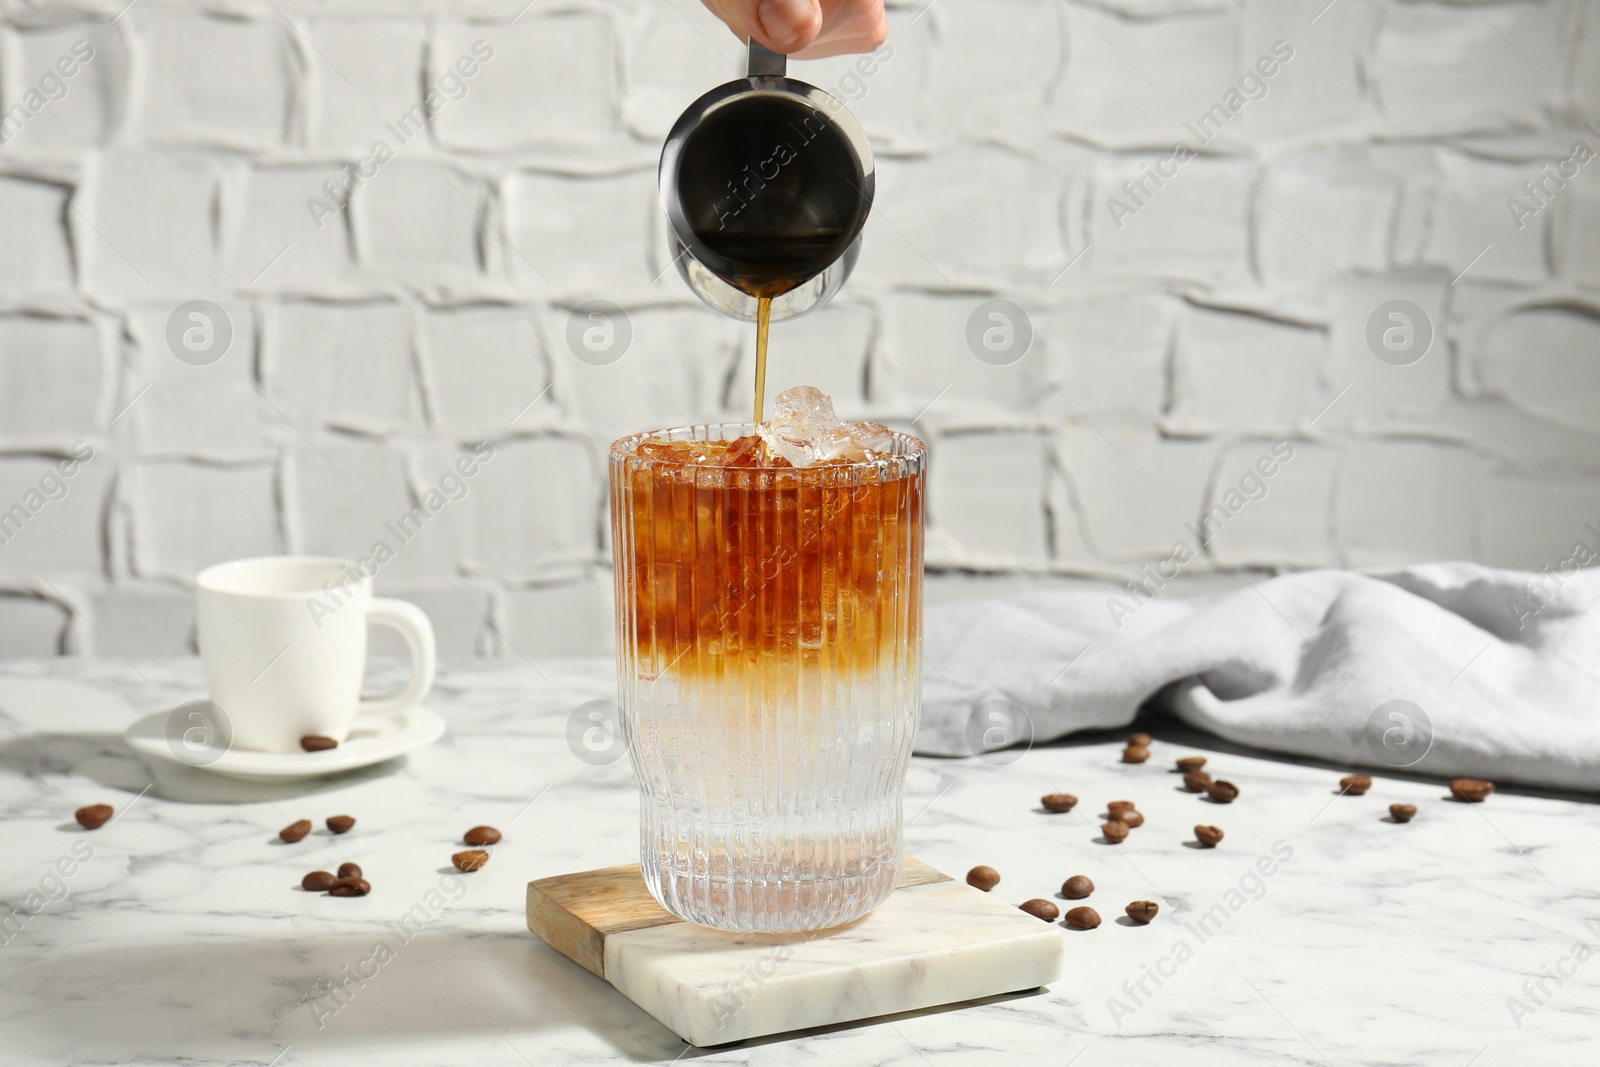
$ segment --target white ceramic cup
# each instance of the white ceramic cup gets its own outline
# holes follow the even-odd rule
[[[357,715],[402,711],[419,703],[432,687],[436,666],[435,638],[430,622],[418,606],[402,601],[372,597],[371,580],[355,563],[333,558],[280,556],[227,562],[205,569],[197,578],[197,636],[211,698],[225,716],[233,747],[251,751],[301,752],[300,738],[314,734],[345,742]],[[368,625],[386,625],[401,633],[413,658],[410,678],[397,691],[372,698],[361,695],[368,648]]]

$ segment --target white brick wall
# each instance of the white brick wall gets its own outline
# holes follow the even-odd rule
[[[930,559],[935,597],[1041,581],[1123,580],[1191,546],[1178,586],[1213,588],[1276,569],[1461,557],[1538,570],[1562,557],[1600,513],[1600,159],[1583,163],[1539,201],[1520,187],[1600,140],[1600,5],[1576,0],[1201,0],[894,0],[890,55],[864,72],[850,56],[790,68],[849,100],[879,149],[879,199],[856,278],[834,307],[774,331],[771,387],[819,383],[850,413],[915,427],[931,444]],[[702,310],[670,270],[653,182],[660,137],[685,103],[734,73],[740,46],[693,0],[566,0],[558,6],[416,0],[89,3],[0,3],[0,516],[21,504],[26,519],[0,527],[0,655],[181,653],[193,641],[189,582],[210,561],[267,551],[366,553],[480,439],[495,453],[378,575],[380,590],[424,605],[447,652],[509,656],[605,650],[611,639],[602,449],[612,437],[650,425],[741,416],[748,406],[751,331]],[[1035,334],[1027,355],[1008,367],[978,361],[965,340],[973,310],[996,297],[1024,307]],[[604,367],[577,360],[565,340],[573,307],[593,298],[623,305],[634,335],[624,358]],[[228,353],[206,366],[177,359],[166,341],[174,309],[197,298],[220,306],[234,329]],[[1377,358],[1371,339],[1396,299],[1422,309],[1433,342],[1421,359]],[[1295,450],[1257,492],[1245,478],[1283,440]],[[93,453],[68,480],[54,477],[79,442]],[[1220,106],[1226,119],[1201,143],[1189,127]],[[1228,515],[1203,547],[1190,529],[1206,515]],[[1267,76],[1252,74],[1281,41],[1293,52]],[[1508,197],[1538,209],[1517,226]],[[1164,164],[1180,141],[1196,158]]]
[[[0,285],[5,291],[27,293],[70,292],[72,288],[72,265],[67,235],[60,219],[65,203],[61,194],[45,182],[8,178],[0,179]]]
[[[208,17],[170,16],[151,12],[142,21],[135,39],[142,48],[141,61],[134,64],[133,98],[138,102],[131,120],[139,136],[152,143],[203,144],[247,150],[272,148],[284,142],[297,116],[294,100],[299,71],[288,28],[281,21],[266,19],[238,20]]]

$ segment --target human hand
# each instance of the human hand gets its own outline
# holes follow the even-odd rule
[[[812,59],[842,54],[873,51],[884,42],[887,31],[883,0],[702,0],[706,7],[719,17],[741,41],[752,38],[769,49],[801,59]]]

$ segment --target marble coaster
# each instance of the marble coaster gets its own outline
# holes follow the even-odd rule
[[[706,1046],[1033,989],[1061,977],[1062,930],[906,856],[899,885],[886,902],[864,919],[835,930],[794,934],[748,934],[720,931],[684,922],[666,912],[651,897],[635,864],[537,880],[527,886],[528,928],[565,956],[606,980],[691,1045]]]

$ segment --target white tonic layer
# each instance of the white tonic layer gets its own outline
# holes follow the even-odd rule
[[[736,673],[685,681],[667,671],[641,683],[628,739],[642,786],[641,853],[646,884],[669,911],[697,923],[748,930],[790,930],[832,925],[857,917],[883,900],[897,881],[902,851],[900,792],[918,712],[903,679],[850,672],[798,673],[794,692],[741,684]]]

